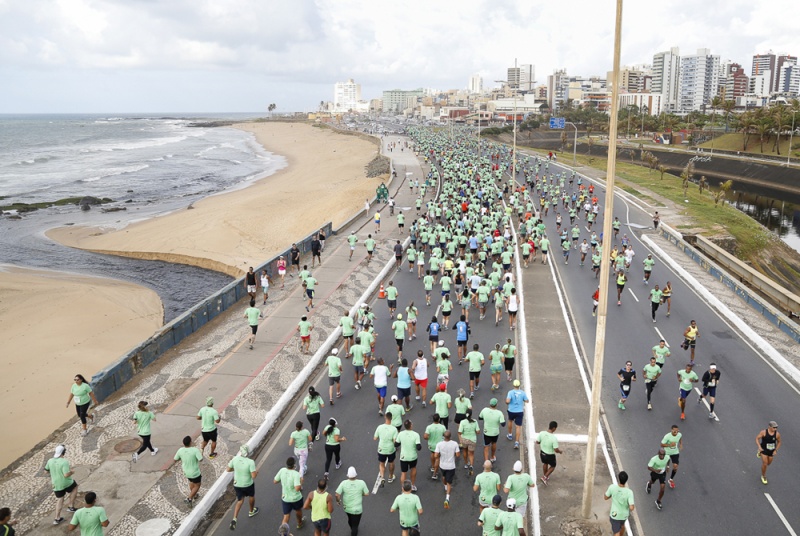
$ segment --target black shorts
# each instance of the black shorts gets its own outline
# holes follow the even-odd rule
[[[483,439],[484,437],[484,445],[488,446],[488,445],[492,444],[496,444],[498,439],[498,436],[492,436],[484,434]]]
[[[454,417],[454,422],[455,424],[459,424],[460,422],[466,418],[466,414],[456,413]]]
[[[618,290],[623,290],[625,286],[625,284],[618,284],[616,285]]]
[[[481,371],[469,371],[469,378],[470,380],[474,380],[479,379]]]
[[[673,465],[678,465],[679,463],[679,458],[680,454],[679,453],[677,454],[673,454],[669,455],[671,462],[672,460]]]
[[[702,392],[703,396],[707,396],[714,397],[716,396],[716,386],[712,386],[714,387],[703,387]]]
[[[504,366],[506,371],[512,371],[514,366],[515,360],[515,358],[510,358],[506,357],[504,361]]]
[[[287,502],[282,500],[282,513],[285,515],[289,515],[293,511],[302,511],[303,503],[302,499],[294,502]]]
[[[552,467],[556,467],[557,463],[556,456],[555,454],[548,454],[540,451],[540,460],[543,465],[548,465]]]
[[[378,458],[379,462],[383,463],[387,462],[390,463],[394,463],[396,456],[396,452],[394,452],[390,454],[384,454],[378,453]]]
[[[404,339],[402,338],[399,339],[395,338],[396,344],[399,350],[402,351],[404,342]]]
[[[404,388],[398,387],[397,390],[399,399],[402,399],[410,396],[411,391],[410,387],[408,388]]]
[[[452,311],[442,311],[442,316],[446,318],[450,316]]]
[[[234,486],[237,501],[241,501],[246,497],[255,497],[255,487],[254,483],[249,486],[245,487],[238,487]]]
[[[299,259],[295,260],[293,260],[295,259],[291,260],[291,265],[295,266],[299,266]]]
[[[457,346],[460,347],[466,347],[468,342],[468,341],[465,340],[463,341],[458,340],[460,341],[457,341]]]
[[[455,469],[442,469],[442,478],[445,483],[452,484],[454,479],[455,471]]]
[[[407,472],[412,468],[416,468],[418,460],[414,460],[406,461],[402,460],[400,461],[401,471],[403,472]]]
[[[341,376],[328,376],[329,386],[332,386],[338,383],[340,383]]]
[[[217,440],[218,435],[218,431],[215,427],[215,429],[211,431],[203,431],[201,432],[202,436],[204,442],[216,442]]]
[[[308,298],[311,299],[313,299],[314,295],[314,290],[312,289],[306,289],[306,293]]]
[[[68,487],[61,490],[54,490],[54,494],[57,498],[61,498],[70,493],[78,486],[77,482],[73,481],[73,483],[69,486]]]
[[[394,309],[395,309],[397,305],[397,301],[395,300],[387,300],[387,304],[389,308]]]
[[[656,473],[652,471],[650,471],[650,481],[651,483],[656,481],[657,480],[659,481],[661,485],[664,485],[666,481],[666,472],[662,473]]]
[[[516,317],[517,313],[517,311],[508,311],[509,316],[512,317]]]
[[[258,324],[254,325],[252,325],[250,326],[252,334],[255,335],[257,332],[258,328]]]
[[[199,475],[199,476],[192,478],[187,478],[190,483],[199,484],[201,483],[202,475]]]
[[[429,337],[429,341],[432,342],[438,342],[439,338],[439,336],[437,335],[430,335]]]

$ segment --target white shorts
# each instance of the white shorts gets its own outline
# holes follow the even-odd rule
[[[279,275],[285,275],[286,271],[285,269],[279,269],[278,271]]]
[[[255,293],[257,288],[256,285],[248,285],[247,288],[247,292],[250,293]]]
[[[417,265],[421,266],[425,266],[423,265],[425,264],[423,259],[419,259],[417,262]]]

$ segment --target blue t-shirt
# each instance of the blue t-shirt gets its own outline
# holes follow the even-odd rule
[[[469,247],[472,249],[477,249],[478,245],[478,241],[476,237],[473,236],[469,238]]]
[[[463,321],[459,321],[456,325],[457,341],[466,341],[468,334],[468,327],[467,323]]]
[[[519,389],[514,389],[509,392],[506,398],[510,400],[508,407],[508,411],[514,413],[522,413],[524,406],[524,402],[528,401],[529,399],[526,393]]]
[[[411,388],[411,379],[408,367],[401,367],[397,369],[397,388]]]
[[[440,326],[437,322],[432,322],[429,326],[429,331],[431,336],[438,336],[439,332]]]

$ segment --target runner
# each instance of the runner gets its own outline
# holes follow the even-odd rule
[[[347,480],[343,481],[336,490],[335,494],[337,503],[342,507],[348,518],[348,524],[350,528],[350,536],[358,536],[360,522],[363,511],[363,497],[367,497],[370,493],[366,484],[363,480],[357,479],[357,472],[355,468],[351,466],[347,472]]]
[[[429,338],[431,353],[434,353],[439,342],[439,333],[441,326],[438,322],[436,316],[434,315],[431,320],[426,329],[429,334]]]
[[[770,421],[767,428],[759,432],[756,438],[756,443],[758,447],[757,457],[761,458],[762,465],[761,468],[761,480],[764,485],[768,484],[766,473],[768,466],[772,463],[774,458],[781,446],[782,441],[780,433],[777,431],[778,425],[776,421]]]
[[[643,374],[645,381],[647,404],[647,409],[652,411],[651,397],[652,393],[662,372],[662,366],[657,363],[656,355],[650,357],[650,362],[643,367]],[[656,346],[653,350],[655,355],[656,350],[660,346]]]
[[[524,523],[524,518],[518,511],[517,501],[513,498],[509,498],[506,502],[507,511],[499,514],[495,522],[495,529],[501,536],[525,536]]]
[[[353,344],[353,340],[355,332],[354,320],[351,318],[348,310],[343,310],[343,315],[338,322],[342,329],[342,335],[344,342],[345,356],[349,356],[351,347]]]
[[[308,472],[307,462],[309,450],[313,445],[314,438],[309,431],[304,429],[302,421],[296,421],[295,430],[290,434],[289,445],[294,447],[294,454],[299,464],[299,472],[301,479]]]
[[[663,294],[658,285],[655,285],[654,289],[650,290],[651,308],[651,314],[653,323],[656,323],[655,315],[662,301],[662,296]]]
[[[451,433],[448,429],[444,434],[443,440],[437,444],[435,449],[436,459],[436,470],[434,474],[441,468],[445,491],[444,509],[450,509],[450,494],[456,467],[456,460],[460,455],[460,449],[456,442],[451,440]]]
[[[464,389],[460,389],[456,392],[458,396],[454,399],[455,411],[454,424],[459,425],[462,420],[466,418],[466,414],[472,407],[471,400],[465,397],[465,393]],[[459,445],[463,448],[463,445]]]
[[[317,489],[310,492],[307,497],[303,506],[304,509],[311,510],[311,518],[314,529],[314,536],[328,536],[330,532],[332,522],[331,515],[334,509],[333,497],[327,490],[327,479],[323,478],[318,481]]]
[[[137,428],[137,432],[142,440],[142,444],[138,450],[132,457],[134,462],[138,461],[138,457],[147,449],[151,450],[151,455],[154,456],[158,453],[159,448],[154,448],[151,443],[151,422],[156,421],[156,417],[154,413],[147,409],[148,401],[139,401],[137,409],[132,418],[134,423]]]
[[[305,289],[306,294],[308,298],[308,302],[306,306],[306,311],[309,312],[309,308],[314,308],[313,300],[315,293],[315,287],[318,281],[309,272],[302,285]]]
[[[708,369],[703,375],[701,380],[703,384],[702,393],[698,399],[698,405],[707,395],[709,398],[709,418],[712,419],[716,417],[714,412],[716,391],[721,375],[715,363],[711,363]]]
[[[406,251],[407,259],[408,259],[409,273],[412,273],[415,262],[417,258],[417,251],[415,247],[416,241],[416,233],[412,225],[411,236],[411,243]]]
[[[648,463],[648,469],[650,472],[650,478],[646,484],[646,493],[651,494],[652,484],[658,479],[660,486],[658,497],[655,501],[657,507],[660,511],[663,507],[663,506],[661,501],[665,492],[666,472],[666,468],[670,460],[666,457],[665,448],[659,448],[657,455],[653,456]]]
[[[499,474],[492,471],[492,462],[487,459],[483,465],[483,471],[476,476],[473,487],[473,492],[479,492],[478,497],[478,501],[481,514],[485,509],[490,507],[494,498],[500,490],[502,482]],[[480,522],[478,526],[482,526]]]
[[[330,355],[325,359],[325,364],[328,368],[329,397],[330,405],[334,405],[333,393],[335,384],[336,390],[336,398],[341,398],[341,375],[343,370],[342,365],[341,358],[338,357],[338,348],[333,348]]]
[[[457,351],[459,359],[459,365],[461,365],[466,354],[466,348],[471,331],[469,324],[466,320],[466,315],[461,315],[460,320],[455,324],[456,333]]]
[[[691,348],[690,356],[690,360],[692,364],[694,363],[696,342],[699,335],[699,331],[697,324],[695,320],[691,320],[689,325],[684,332],[684,341],[682,345],[681,345],[684,350]]]
[[[182,470],[189,483],[189,496],[183,501],[191,507],[195,498],[201,487],[201,473],[199,464],[203,459],[202,452],[197,448],[192,446],[192,440],[191,436],[185,436],[182,442],[184,447],[178,448],[173,460],[182,462]]]
[[[335,458],[335,468],[338,470],[341,466],[341,447],[340,443],[346,441],[346,437],[342,436],[336,419],[331,418],[328,425],[323,431],[323,436],[325,436],[325,448],[326,460],[325,465],[324,478],[327,479],[329,475],[329,471],[332,459]]]
[[[393,417],[391,423],[397,430],[398,434],[402,430],[403,422],[403,418],[406,412],[403,406],[399,401],[398,395],[391,395],[391,403],[386,409],[386,414],[391,413]]]
[[[302,476],[297,472],[295,458],[289,457],[286,462],[286,467],[281,468],[274,478],[273,483],[281,485],[282,490],[281,499],[283,517],[282,518],[282,524],[288,524],[292,510],[295,511],[298,529],[302,528],[305,519],[302,515]]]
[[[580,256],[581,254],[580,262],[580,266],[584,266],[586,257],[591,251],[591,247],[585,238],[579,246]],[[599,266],[599,261],[598,264]]]
[[[516,288],[511,288],[510,295],[505,297],[505,303],[509,316],[509,329],[513,331],[516,327],[517,313],[518,312],[520,303],[519,298],[516,293]]]
[[[535,479],[529,474],[523,472],[523,463],[518,459],[513,466],[514,473],[508,476],[504,485],[504,492],[508,494],[508,498],[515,501],[515,511],[524,518],[526,514],[529,495],[529,488],[535,487]]]
[[[393,250],[395,255],[396,271],[400,273],[402,266],[402,261],[404,250],[403,252],[403,247],[400,240],[397,240],[395,245],[393,246]],[[401,233],[402,235],[402,230]]]
[[[643,260],[644,274],[643,283],[648,284],[655,262],[656,261],[652,258],[652,254],[648,254],[647,258]]]
[[[412,493],[412,483],[406,480],[402,485],[402,494],[396,497],[390,509],[391,514],[398,510],[402,536],[412,536],[412,531],[414,536],[419,536],[419,516],[423,514],[423,509],[419,497]]]
[[[662,303],[666,303],[668,307],[667,311],[666,316],[669,317],[671,313],[671,301],[672,291],[671,282],[667,280],[667,282],[662,290]]]
[[[542,237],[539,243],[539,247],[541,252],[541,263],[546,265],[549,250],[550,246],[550,241],[546,235],[542,235]]]
[[[390,376],[393,365],[385,366],[383,358],[378,358],[377,363],[370,371],[370,375],[373,379],[375,388],[377,393],[377,398],[379,406],[378,414],[383,416],[383,411],[388,383],[388,379]]]
[[[617,288],[618,306],[621,305],[621,296],[625,286],[627,278],[623,270],[618,270],[616,278]]]
[[[320,395],[312,385],[308,389],[308,396],[305,397],[303,401],[303,408],[306,412],[307,418],[311,427],[311,433],[314,441],[318,441],[320,439],[319,430],[320,416],[320,411],[324,404]]]
[[[435,452],[436,446],[443,439],[446,428],[440,421],[440,416],[437,414],[433,414],[433,421],[425,430],[423,437],[428,443],[428,448],[430,452],[430,464],[431,479],[436,480],[438,477],[436,470],[436,456]]]
[[[395,441],[395,446],[400,448],[401,481],[405,483],[408,472],[413,492],[417,491],[416,484],[418,453],[421,449],[421,440],[420,436],[416,431],[412,430],[412,423],[409,419],[404,421],[404,429],[397,434]]]
[[[499,507],[502,502],[502,496],[495,494],[491,500],[491,507],[485,507],[481,506],[481,512],[477,523],[479,527],[482,527],[482,536],[501,536],[502,530],[495,527],[496,522],[503,512]]]
[[[426,407],[427,395],[428,373],[428,363],[422,350],[418,350],[417,357],[412,364],[411,369],[411,377],[414,383],[415,391],[416,395],[414,400],[422,401],[422,407]]]
[[[385,473],[388,464],[389,477],[387,483],[392,483],[395,478],[394,469],[395,465],[396,451],[395,441],[398,435],[398,429],[392,424],[393,416],[391,412],[387,410],[385,417],[385,422],[377,427],[373,436],[373,440],[378,442],[378,453],[379,469],[380,487],[384,487],[386,482]]]
[[[233,472],[233,483],[236,499],[233,518],[229,526],[230,530],[235,530],[237,525],[237,519],[245,498],[249,499],[249,517],[253,517],[259,513],[259,509],[255,505],[255,489],[254,480],[258,474],[253,460],[249,458],[250,451],[248,445],[242,445],[239,450],[238,454],[227,464],[227,472]],[[288,520],[288,516],[283,516]]]
[[[402,314],[398,314],[395,321],[392,323],[391,328],[393,330],[396,343],[398,358],[398,362],[402,357],[402,352],[405,339],[405,335],[409,325],[403,320]]]
[[[81,535],[92,536],[102,535],[103,529],[109,525],[109,521],[106,512],[104,508],[96,505],[97,499],[96,493],[91,491],[86,493],[84,499],[86,506],[76,511],[67,530],[72,531],[77,527],[80,531]],[[13,536],[13,529],[5,535],[6,536]]]
[[[555,421],[551,421],[547,431],[542,431],[537,435],[536,443],[540,445],[540,460],[542,464],[543,475],[540,479],[544,485],[548,485],[550,476],[554,471],[557,465],[556,453],[563,454],[559,447],[557,437],[554,435],[559,424]]]
[[[297,245],[293,243],[290,250],[290,258],[291,264],[290,271],[295,271],[299,274],[300,268],[299,270],[300,257],[301,253]],[[294,275],[290,273],[290,277],[294,277]]]
[[[666,345],[666,341],[664,339],[660,339],[659,344],[652,348],[652,354],[656,359],[656,365],[663,369],[665,362],[666,358],[671,355],[670,348]]]
[[[256,296],[257,286],[256,279],[256,275],[253,270],[255,270],[251,265],[246,273],[244,280],[246,291],[251,300],[254,301]]]
[[[15,529],[12,527],[17,524],[17,520],[11,519],[11,508],[4,507],[0,509],[0,536],[15,536]]]
[[[441,304],[441,311],[443,316],[443,320],[441,328],[443,330],[449,330],[449,319],[451,314],[454,307],[454,302],[450,300],[450,295],[446,293],[443,297],[443,300]],[[446,275],[441,280],[449,279]]]
[[[494,391],[500,388],[501,375],[503,370],[505,357],[503,352],[501,351],[499,342],[497,343],[494,350],[491,351],[489,355],[490,361],[490,369],[492,385],[490,390]]]
[[[63,456],[66,454],[66,446],[62,445],[58,445],[55,450],[54,456],[45,464],[44,471],[49,474],[56,499],[55,512],[55,516],[52,524],[57,525],[65,521],[61,514],[64,502],[64,497],[68,495],[68,503],[67,510],[70,512],[76,512],[75,503],[78,485],[72,477],[74,473],[70,466],[70,462]]]
[[[674,478],[677,472],[679,465],[680,452],[682,449],[682,435],[677,425],[672,425],[671,430],[661,440],[660,446],[665,449],[665,453],[669,456],[672,464],[672,468],[668,483],[671,489],[675,488]]]
[[[592,317],[596,317],[597,313],[597,309],[599,304],[600,289],[599,285],[592,295],[592,302],[593,306],[592,311]]]
[[[504,366],[506,373],[507,381],[512,381],[512,375],[516,357],[516,347],[512,343],[512,339],[508,338],[507,343],[503,346],[502,350],[505,356],[504,361]]]
[[[285,288],[286,263],[284,256],[280,255],[277,264],[278,273],[281,280],[281,289]]]
[[[206,405],[199,410],[196,419],[201,421],[202,446],[200,451],[203,452],[210,441],[211,449],[209,455],[209,459],[213,459],[217,456],[216,449],[218,435],[217,426],[220,422],[221,418],[217,410],[213,407],[214,403],[213,397],[206,397]]]
[[[685,420],[685,407],[686,399],[691,392],[693,387],[692,384],[698,381],[699,379],[696,373],[692,370],[693,366],[693,363],[687,363],[685,369],[678,371],[677,376],[679,383],[679,398],[678,402],[681,409],[681,414],[680,416],[681,420]]]
[[[260,278],[261,285],[262,289],[263,299],[262,305],[266,304],[268,297],[269,287],[272,282],[271,278],[268,273],[266,269],[262,269],[262,272]]]
[[[316,233],[312,238],[311,245],[312,259],[312,263],[311,267],[314,268],[315,266],[315,261],[316,259],[316,264],[321,265],[321,259],[322,243],[319,239],[319,237]]]
[[[263,318],[262,311],[255,306],[256,302],[252,298],[249,303],[250,306],[244,311],[244,317],[248,319],[248,323],[251,330],[251,334],[248,340],[250,350],[252,350],[259,324],[259,319]]]
[[[449,373],[452,369],[452,365],[449,359],[450,355],[450,351],[444,345],[444,341],[439,341],[439,346],[434,352],[437,374],[437,385],[442,384],[446,386],[449,381]]]
[[[373,239],[371,234],[367,234],[369,235],[365,241],[365,245],[367,253],[367,266],[371,262],[372,258],[376,245],[376,241]]]
[[[351,232],[351,234],[347,237],[347,241],[349,245],[350,251],[348,261],[351,261],[354,252],[358,241],[358,238],[355,232]]]
[[[98,401],[89,382],[87,382],[84,376],[80,374],[76,374],[74,378],[74,382],[70,389],[70,393],[66,405],[67,409],[73,399],[75,403],[76,412],[81,422],[82,431],[80,436],[86,436],[88,432],[87,418],[94,421],[94,415],[88,413],[93,401],[95,409],[98,405]]]
[[[508,418],[507,424],[508,428],[507,440],[515,440],[514,448],[518,449],[523,426],[524,408],[524,404],[529,402],[528,396],[524,391],[519,388],[521,384],[519,380],[513,380],[513,388],[507,395],[506,399]],[[512,435],[513,425],[516,425],[516,436]]]
[[[310,354],[310,345],[311,333],[313,330],[313,325],[308,321],[308,317],[304,315],[301,319],[296,329],[297,333],[299,333],[301,340],[300,345],[300,349],[302,353],[306,354]]]
[[[406,308],[406,313],[407,323],[408,327],[409,341],[416,339],[416,333],[417,317],[419,312],[412,301]]]
[[[657,230],[660,223],[660,217],[658,211],[656,211],[653,216],[653,224],[654,230]]]
[[[604,495],[604,499],[612,501],[610,512],[611,529],[614,536],[625,536],[626,532],[626,528],[625,523],[635,508],[633,492],[626,485],[629,478],[627,472],[621,471],[618,475],[618,484],[611,484],[607,489]]]
[[[431,398],[430,403],[434,405],[436,413],[439,417],[441,424],[447,429],[449,425],[449,411],[452,406],[452,399],[450,394],[446,392],[447,385],[444,382],[438,385],[438,390]]]
[[[374,215],[373,220],[375,224],[375,231],[376,233],[380,232],[381,216],[380,211],[376,211]]]
[[[474,456],[477,440],[477,435],[481,433],[477,422],[473,418],[472,408],[468,409],[464,418],[459,424],[458,429],[459,446],[464,451],[465,467],[471,476],[474,471]]]
[[[474,343],[472,351],[465,356],[465,361],[468,362],[469,376],[470,399],[474,399],[474,392],[479,389],[481,368],[485,363],[484,355],[479,350],[479,345]]]

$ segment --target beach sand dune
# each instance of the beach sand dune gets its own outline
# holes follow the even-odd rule
[[[363,207],[364,199],[372,196],[383,178],[366,178],[365,166],[377,154],[378,146],[360,137],[340,134],[330,129],[299,123],[264,122],[241,124],[236,127],[253,133],[266,149],[287,158],[288,166],[244,189],[206,198],[194,204],[194,210],[183,210],[131,225],[119,230],[73,227],[54,229],[47,233],[49,237],[65,245],[94,251],[191,264],[239,277],[250,267],[289,247],[291,241],[306,236],[330,220],[336,227]]]
[[[0,449],[0,467],[5,467],[75,415],[74,407],[65,407],[74,374],[81,373],[87,378],[151,335],[163,323],[163,310],[160,298],[154,291],[127,282],[54,271],[26,269],[5,265],[0,267],[0,330],[3,334],[0,358],[4,380],[0,393],[3,409],[2,426],[13,438]]]

